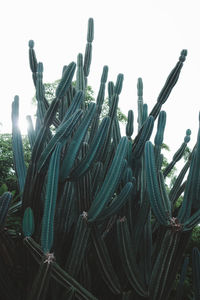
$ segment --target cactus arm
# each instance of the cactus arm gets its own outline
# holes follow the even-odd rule
[[[173,243],[173,239],[170,235],[170,231],[167,231],[161,244],[161,248],[158,256],[157,257],[152,270],[152,275],[150,281],[149,290],[150,288],[150,295],[152,296],[152,300],[158,299],[157,296],[159,289],[159,285],[162,285],[161,280],[161,278],[163,274],[165,271],[165,267],[168,262],[167,260],[168,256],[171,251],[172,243]]]
[[[124,76],[124,75],[120,73],[121,74],[118,74],[115,86],[114,87],[114,94],[120,95],[119,94],[121,93],[123,84]]]
[[[163,141],[164,131],[166,123],[166,113],[165,111],[161,111],[159,115],[158,121],[157,132],[154,140],[155,146],[155,155],[156,165],[159,165],[160,154],[161,148]]]
[[[149,212],[149,214],[147,218],[147,220],[144,227],[144,275],[146,283],[146,285],[149,285],[150,277],[151,277],[152,263],[152,237],[151,220],[151,212]]]
[[[35,41],[31,40],[29,42],[29,60],[30,68],[32,72],[32,76],[34,85],[36,86],[37,72],[37,61],[35,52],[34,47],[34,42]]]
[[[96,114],[93,120],[90,133],[89,143],[90,145],[95,135],[98,128],[99,124],[100,115],[102,110],[102,106],[104,101],[105,94],[105,90],[108,73],[108,67],[106,66],[103,67],[103,71],[102,73],[100,86],[97,97],[96,104],[97,108],[96,110]]]
[[[52,102],[47,111],[44,118],[44,122],[42,127],[40,129],[36,137],[35,143],[32,152],[32,161],[35,162],[36,162],[40,155],[43,149],[44,143],[46,140],[46,136],[49,130],[49,126],[52,124],[53,120],[55,117],[56,111],[60,102],[55,98]]]
[[[186,137],[185,135],[184,141],[180,147],[174,155],[173,158],[172,162],[170,163],[169,164],[163,172],[164,177],[166,177],[170,172],[176,163],[177,162],[179,161],[184,153],[185,150],[188,142],[190,141],[190,137],[191,131],[188,129],[186,132]]]
[[[141,243],[141,239],[143,238],[144,230],[144,228],[147,222],[150,209],[149,201],[143,200],[138,213],[136,217],[134,229],[133,234],[133,239],[134,249],[135,253],[137,253]]]
[[[191,157],[186,163],[184,166],[176,179],[176,180],[172,188],[169,193],[169,197],[171,202],[172,202],[172,206],[174,204],[177,198],[177,194],[178,192],[184,177],[185,177],[185,175],[189,168],[191,161]]]
[[[153,212],[160,224],[167,226],[168,225],[167,216],[165,209],[161,201],[161,195],[158,182],[157,177],[155,162],[154,151],[153,146],[150,141],[147,141],[145,147],[145,163],[146,169],[147,183],[147,187],[149,198]]]
[[[135,289],[137,293],[143,297],[147,297],[147,289],[142,280],[139,271],[135,258],[133,254],[133,248],[126,218],[125,217],[123,218],[118,220],[117,223],[117,233],[119,252],[124,270],[125,273],[129,282],[134,289]]]
[[[33,148],[33,146],[35,142],[35,133],[32,120],[31,116],[27,115],[29,116],[26,116],[27,121],[28,125],[27,127],[28,129],[28,135],[29,143],[32,150]]]
[[[62,182],[66,180],[73,166],[75,159],[80,148],[82,142],[85,136],[93,118],[96,110],[96,106],[94,103],[90,103],[90,104],[78,128],[73,137],[72,141],[64,158],[62,164],[61,170],[60,179]]]
[[[108,286],[111,291],[115,294],[119,294],[121,290],[119,280],[116,273],[113,268],[109,253],[106,244],[99,231],[95,224],[94,226],[93,224],[92,233],[92,240],[98,259],[101,268],[103,273],[103,278],[105,282]]]
[[[134,126],[133,128],[134,120],[134,115],[132,110],[129,110],[128,113],[128,119],[126,127],[126,136],[130,139],[133,133],[133,130]]]
[[[24,213],[24,215],[22,223],[23,233],[25,237],[31,237],[34,232],[34,218],[32,209],[29,207],[27,207]]]
[[[37,104],[37,116],[36,125],[36,129],[40,127],[43,122],[44,117],[46,112],[46,109],[44,101],[45,95],[45,90],[43,84],[43,65],[40,61],[38,64],[37,71],[36,89],[36,94]]]
[[[79,53],[77,59],[77,65],[76,82],[76,89],[77,91],[81,90],[81,91],[85,92],[85,82],[83,66],[83,57],[81,53]]]
[[[78,93],[77,91],[72,99],[72,102],[71,102],[69,107],[68,108],[66,113],[63,118],[62,123],[66,122],[71,116],[73,114],[77,111],[76,110],[80,108],[82,103],[84,99],[84,93],[82,91],[78,91]]]
[[[160,189],[161,194],[161,198],[162,204],[164,208],[165,211],[169,217],[172,217],[172,210],[171,203],[169,199],[168,193],[167,193],[165,185],[164,178],[162,171],[159,171],[158,174],[158,181]]]
[[[156,104],[153,108],[150,114],[151,115],[152,115],[155,120],[158,115],[163,104],[165,103],[169,96],[179,77],[181,69],[182,69],[183,63],[185,61],[187,54],[187,50],[182,50],[179,59],[178,63],[176,65],[170,73],[166,81],[164,86],[161,91],[157,99],[157,103]]]
[[[56,90],[56,98],[62,98],[67,91],[70,86],[75,71],[76,65],[74,62],[71,62],[67,67],[64,73]]]
[[[90,70],[90,68],[92,57],[92,44],[94,37],[94,22],[92,18],[91,17],[88,21],[87,41],[85,52],[84,59],[84,64],[83,68],[85,77],[87,78],[89,74]]]
[[[30,237],[25,237],[23,240],[23,242],[25,245],[29,250],[31,254],[34,258],[37,263],[40,264],[41,261],[43,256],[44,256],[44,253],[41,247],[38,243],[36,243],[34,239],[29,236]]]
[[[38,163],[38,173],[41,170],[47,161],[53,150],[58,142],[62,143],[62,144],[66,142],[66,141],[73,131],[77,124],[80,120],[83,112],[81,111],[83,110],[77,110],[69,119],[59,126],[56,133],[52,138],[42,153],[40,157],[40,159]]]
[[[59,266],[56,262],[52,262],[52,277],[59,283],[66,288],[73,287],[75,292],[76,293],[86,300],[99,300],[94,296],[87,290],[82,286],[71,276],[60,267]]]
[[[86,212],[83,212],[83,213],[79,218],[77,222],[76,228],[74,233],[74,237],[72,242],[71,249],[69,253],[65,267],[65,268],[69,274],[75,278],[78,276],[82,262],[84,257],[90,234],[90,229],[87,224],[87,216],[83,214]]]
[[[59,169],[61,150],[62,144],[58,143],[52,155],[49,166],[46,192],[45,201],[44,212],[42,222],[41,244],[44,253],[49,253],[53,244],[54,217],[58,186],[59,170]]]
[[[169,278],[169,275],[170,265],[173,264],[176,251],[176,250],[178,246],[179,240],[180,240],[178,234],[177,236],[176,232],[173,238],[172,246],[170,250],[170,252],[167,258],[167,263],[164,269],[165,271],[164,275],[162,279],[162,284],[163,285],[159,286],[159,298],[163,299],[165,295],[164,290],[167,282]]]
[[[114,95],[114,84],[111,80],[109,83],[108,81],[108,100],[109,108],[111,105],[112,96]]]
[[[95,195],[98,193],[100,187],[101,187],[103,179],[103,163],[98,161],[95,165],[92,173],[92,194]]]
[[[142,126],[143,122],[143,83],[142,78],[138,78],[137,87],[138,102],[137,100],[138,108],[138,121],[137,119],[138,125],[138,132]]]
[[[88,212],[88,221],[90,222],[94,221],[106,205],[108,201],[112,196],[117,186],[122,172],[122,168],[124,164],[124,159],[127,152],[127,147],[128,141],[126,137],[123,137],[120,142],[118,146],[111,166],[107,174],[103,184],[99,192],[92,203],[92,204]]]
[[[113,127],[113,142],[115,146],[116,148],[119,143],[121,138],[121,136],[119,122],[117,118],[117,117],[114,118]]]
[[[133,186],[132,182],[127,182],[120,192],[120,194],[115,197],[110,205],[111,206],[106,207],[102,212],[97,218],[96,221],[103,221],[109,217],[110,217],[116,214],[125,204],[128,200],[133,190]]]
[[[23,147],[21,134],[18,123],[19,115],[19,97],[15,95],[13,103],[12,104],[12,145],[13,151],[14,165],[17,176],[19,187],[20,193],[22,194],[23,193],[26,175],[26,168],[25,164],[24,157]]]
[[[105,117],[102,121],[91,145],[90,146],[88,151],[85,157],[80,163],[70,174],[70,180],[75,180],[73,179],[79,178],[85,174],[88,170],[92,164],[95,160],[98,160],[98,156],[101,149],[105,141],[107,134],[110,122],[110,118],[109,117]]]
[[[134,141],[132,149],[133,153],[133,155],[135,158],[139,158],[142,154],[143,150],[145,146],[145,142],[149,139],[153,130],[154,122],[154,118],[151,116],[149,116],[149,117],[146,121],[144,125],[141,129],[139,133]]]
[[[199,177],[200,171],[199,167],[200,163],[200,126],[199,129],[197,137],[197,142],[193,152],[192,155],[191,163],[186,185],[185,190],[183,202],[181,207],[179,211],[178,217],[183,224],[189,218],[191,213],[191,209],[194,208],[197,210],[200,208],[199,199],[197,192],[199,189],[200,182],[199,181]]]
[[[46,298],[47,292],[49,287],[49,283],[51,274],[51,264],[46,262],[41,262],[39,269],[39,270],[29,293],[29,299],[32,300],[45,300]]]
[[[192,230],[195,226],[199,224],[200,220],[200,209],[198,210],[189,218],[183,223],[183,231],[188,231]]]

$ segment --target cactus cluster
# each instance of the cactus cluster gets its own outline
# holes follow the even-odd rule
[[[108,82],[108,66],[103,67],[96,103],[85,103],[85,96],[92,55],[92,44],[94,33],[94,19],[89,19],[85,55],[78,54],[77,63],[72,62],[63,68],[62,77],[56,91],[55,99],[50,103],[46,100],[43,82],[43,64],[37,62],[33,41],[29,41],[29,57],[33,80],[36,89],[37,109],[37,119],[34,127],[30,116],[27,119],[29,123],[28,135],[32,152],[30,164],[27,169],[24,163],[22,141],[18,125],[19,97],[15,96],[12,107],[13,141],[14,162],[20,191],[20,199],[18,209],[23,217],[22,225],[23,233],[14,239],[9,236],[4,227],[5,219],[9,209],[11,196],[8,192],[0,198],[0,221],[1,231],[0,281],[1,299],[17,300],[34,299],[40,300],[71,299],[101,300],[112,299],[131,300],[129,299],[165,300],[169,299],[175,278],[183,260],[183,256],[193,228],[200,222],[200,130],[196,144],[188,160],[173,185],[170,191],[166,189],[165,178],[175,164],[182,156],[192,133],[188,129],[183,143],[174,155],[171,163],[162,171],[162,147],[167,113],[161,109],[177,81],[187,54],[186,50],[182,51],[177,63],[169,75],[152,111],[148,114],[148,106],[143,101],[143,86],[142,79],[138,78],[138,132],[134,133],[134,114],[131,109],[128,113],[128,119],[126,129],[126,136],[121,137],[120,129],[116,113],[124,78],[122,73],[117,76],[116,83]],[[197,249],[193,252],[194,268],[195,299],[199,299],[200,270],[199,253]],[[109,113],[103,120],[99,118],[106,93],[106,83],[108,88]],[[177,297],[181,298],[181,289],[187,264],[185,261]],[[150,140],[157,117],[157,130],[153,144]],[[179,208],[175,205],[181,194],[185,194]],[[76,85],[71,83],[76,74]],[[183,181],[188,170],[187,180]]]

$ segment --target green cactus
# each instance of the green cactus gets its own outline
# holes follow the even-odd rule
[[[21,200],[9,208],[11,201],[11,194],[6,191],[0,199],[0,289],[4,300],[46,299],[53,300],[58,298],[63,299],[107,300],[122,299],[168,300],[183,259],[184,253],[193,228],[200,222],[200,172],[199,168],[200,156],[200,133],[198,133],[197,142],[191,154],[169,192],[166,188],[165,178],[175,164],[182,156],[189,141],[191,132],[187,130],[184,142],[175,154],[171,163],[162,172],[162,148],[166,118],[166,112],[160,110],[169,96],[179,77],[187,52],[183,50],[177,64],[170,74],[157,99],[157,103],[148,115],[148,105],[143,103],[143,82],[139,77],[137,85],[138,103],[138,133],[133,132],[134,112],[129,110],[125,137],[121,136],[119,123],[117,117],[117,109],[123,83],[123,74],[119,73],[115,84],[108,80],[108,67],[104,65],[101,77],[99,91],[95,103],[88,104],[85,98],[85,92],[91,64],[92,52],[92,43],[94,36],[94,23],[91,17],[88,22],[87,42],[84,57],[79,52],[76,65],[74,61],[63,67],[61,80],[56,90],[55,98],[49,103],[46,96],[43,81],[43,64],[37,62],[33,40],[29,41],[29,53],[30,67],[36,91],[37,105],[37,118],[35,128],[30,117],[28,117],[29,127],[28,135],[32,153],[27,171],[24,162],[20,131],[18,125],[19,97],[15,97],[12,107],[13,137],[13,149],[15,169],[21,191]],[[13,238],[6,229],[7,216],[15,214],[17,210],[23,216],[21,232]],[[199,291],[198,285],[199,275],[197,266],[199,258],[199,253],[195,249],[193,253],[194,265],[194,292],[197,300]],[[109,109],[108,114],[103,120],[99,119],[106,96],[107,88]],[[158,116],[157,131],[153,140],[151,139],[154,125]],[[183,192],[184,196],[180,206],[176,207],[177,200]],[[180,283],[182,287],[185,271],[184,266]],[[19,279],[15,273],[19,267],[21,274]],[[72,83],[75,74],[77,83]],[[180,289],[177,297],[181,298]]]

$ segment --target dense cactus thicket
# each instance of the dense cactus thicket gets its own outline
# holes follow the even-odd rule
[[[163,170],[162,165],[163,156],[161,152],[167,113],[161,109],[177,81],[187,54],[186,50],[182,51],[177,63],[169,75],[151,112],[143,101],[143,87],[142,78],[138,79],[138,96],[137,129],[134,133],[134,114],[131,109],[128,113],[128,120],[126,128],[126,136],[121,137],[119,125],[116,113],[123,82],[123,75],[119,73],[115,83],[107,82],[108,74],[108,66],[103,67],[96,103],[89,104],[84,101],[90,69],[94,31],[93,19],[89,19],[86,49],[84,55],[78,54],[77,63],[72,62],[63,68],[62,77],[56,91],[55,99],[49,104],[45,96],[43,81],[43,64],[37,62],[33,41],[29,41],[29,57],[33,80],[36,89],[37,109],[37,119],[34,127],[30,117],[26,118],[29,123],[28,135],[32,153],[28,169],[24,163],[22,141],[18,125],[19,111],[19,97],[15,96],[12,106],[13,144],[14,163],[19,185],[21,200],[15,206],[11,205],[11,194],[7,192],[0,198],[0,299],[8,300],[76,299],[123,300],[138,299],[168,300],[177,274],[183,264],[180,283],[177,292],[177,299],[182,300],[182,288],[188,259],[183,263],[185,250],[193,229],[200,221],[200,131],[195,146],[188,160],[173,185],[170,191],[166,190],[165,179],[177,161],[180,160],[189,141],[191,132],[187,130],[183,143],[174,155],[171,163]],[[21,234],[11,236],[6,229],[6,217],[17,212],[23,216]],[[198,249],[194,249],[193,255],[194,267],[194,298],[200,300],[200,257]],[[108,96],[109,113],[103,120],[99,119],[103,103]],[[156,137],[152,137],[153,126],[157,126]],[[181,204],[177,205],[180,195],[184,195]],[[75,88],[71,81],[76,81]]]

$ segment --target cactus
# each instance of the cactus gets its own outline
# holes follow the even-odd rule
[[[200,183],[199,165],[200,155],[200,133],[198,133],[197,142],[189,158],[169,192],[165,185],[165,178],[175,164],[182,156],[189,141],[191,132],[187,130],[184,142],[175,154],[171,163],[162,172],[162,146],[167,113],[161,110],[177,81],[187,54],[186,50],[182,51],[178,62],[170,74],[158,97],[156,104],[149,115],[147,104],[143,104],[143,83],[141,78],[138,79],[138,133],[133,133],[134,117],[133,111],[129,110],[125,137],[121,136],[120,129],[116,114],[124,77],[120,72],[115,83],[108,82],[108,93],[109,113],[102,121],[99,117],[105,97],[108,74],[108,66],[103,67],[98,95],[95,103],[86,103],[85,95],[92,57],[92,43],[94,36],[94,23],[91,17],[88,22],[87,43],[84,58],[82,54],[78,54],[77,65],[73,62],[63,67],[62,77],[56,91],[55,99],[50,103],[46,99],[43,81],[43,64],[37,62],[33,41],[29,41],[29,54],[30,66],[36,91],[37,105],[37,120],[35,128],[30,117],[28,134],[32,152],[30,163],[26,171],[20,132],[18,126],[19,97],[15,97],[12,108],[13,134],[13,150],[15,166],[21,193],[21,200],[17,205],[23,217],[22,224],[22,234],[12,238],[4,228],[8,216],[15,213],[15,206],[9,207],[12,195],[7,192],[0,198],[0,288],[3,299],[15,300],[36,299],[84,299],[88,300],[127,299],[165,300],[170,299],[170,294],[193,228],[200,222],[200,205],[199,201]],[[199,292],[198,283],[199,270],[195,266],[194,281],[196,300]],[[157,116],[158,120],[154,144],[150,141]],[[180,207],[174,208],[181,193],[185,193]],[[20,265],[21,271],[21,278],[15,278],[14,272]],[[194,261],[199,260],[199,255],[195,249],[193,255]],[[75,89],[71,81],[76,73]],[[180,284],[182,287],[184,276],[184,266]],[[188,178],[184,177],[189,169]],[[52,124],[56,128],[52,131]]]

